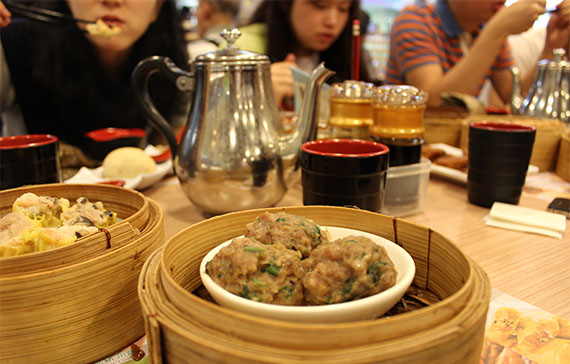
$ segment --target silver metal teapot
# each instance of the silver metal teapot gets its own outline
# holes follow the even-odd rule
[[[157,128],[167,137],[173,158],[175,170],[184,192],[194,205],[208,214],[217,214],[253,208],[271,207],[282,198],[288,186],[298,175],[298,154],[301,143],[314,139],[316,135],[316,113],[318,105],[320,87],[325,80],[334,74],[321,64],[312,73],[305,94],[297,125],[290,134],[285,133],[274,97],[270,75],[270,62],[267,56],[237,49],[234,43],[241,34],[238,28],[221,32],[228,43],[225,49],[198,56],[191,66],[191,72],[184,71],[175,66],[170,59],[163,57],[150,57],[140,62],[134,70],[132,82],[137,98],[144,113]],[[179,146],[170,126],[153,105],[148,93],[148,79],[157,71],[164,73],[180,90],[193,92],[192,104]]]
[[[565,53],[564,49],[560,48],[554,50],[555,60],[542,60],[538,62],[536,71],[532,85],[525,99],[521,96],[521,90],[520,71],[514,66],[511,70],[513,75],[513,83],[511,99],[511,112],[515,114],[539,117],[559,119],[566,123],[570,123],[570,63],[564,59]]]

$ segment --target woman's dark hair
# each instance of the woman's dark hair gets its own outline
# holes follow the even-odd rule
[[[290,21],[291,8],[294,1],[288,0],[264,0],[255,11],[248,24],[260,23],[264,23],[266,26],[267,53],[272,62],[282,61],[288,53],[293,52],[295,39],[290,35],[294,34]],[[351,55],[352,33],[352,20],[357,18],[360,11],[360,2],[357,0],[350,1],[349,18],[347,24],[338,38],[328,49],[320,53],[320,61],[324,61],[327,68],[335,71],[336,75],[332,81],[339,81],[351,78]],[[360,80],[373,81],[367,71],[363,64],[363,56],[360,59]]]
[[[48,90],[45,103],[62,106],[56,110],[63,115],[56,125],[50,125],[55,130],[62,131],[61,139],[74,144],[77,143],[77,134],[82,132],[110,126],[129,127],[145,127],[147,124],[136,103],[130,81],[132,72],[139,61],[154,55],[167,56],[181,68],[189,70],[188,57],[184,40],[181,15],[174,0],[163,0],[160,11],[155,22],[151,24],[142,37],[136,41],[123,65],[113,73],[106,71],[97,59],[95,48],[79,28],[30,22],[26,24],[31,34],[25,38],[32,41],[25,45],[28,54],[34,57],[30,78],[40,90]],[[182,108],[182,96],[175,86],[162,75],[155,75],[150,80],[151,96],[158,109],[168,118]],[[72,15],[66,1],[35,1],[32,5]],[[28,125],[28,129],[40,130],[48,127],[44,125]],[[26,123],[29,122],[22,107]]]

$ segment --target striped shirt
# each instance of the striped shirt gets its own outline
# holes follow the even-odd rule
[[[390,52],[386,73],[386,82],[390,84],[405,84],[405,74],[415,68],[430,64],[439,64],[445,74],[464,56],[466,49],[464,39],[470,39],[475,40],[479,34],[481,29],[472,34],[464,32],[455,19],[445,0],[438,0],[435,5],[431,4],[424,6],[411,5],[404,8],[396,17],[393,24],[391,33]],[[480,88],[484,85],[485,79],[489,79],[495,71],[506,69],[515,64],[506,38],[500,51],[485,78],[481,80]]]

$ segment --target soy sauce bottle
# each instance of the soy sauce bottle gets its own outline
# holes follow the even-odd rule
[[[419,163],[421,159],[421,150],[425,130],[423,124],[423,118],[428,94],[424,91],[413,86],[401,85],[387,85],[374,88],[372,100],[372,107],[373,123],[370,127],[370,136],[375,141],[387,145],[390,149],[390,167]]]

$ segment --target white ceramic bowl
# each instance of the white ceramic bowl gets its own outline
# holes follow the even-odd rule
[[[402,248],[396,244],[382,237],[358,230],[336,227],[322,227],[330,233],[331,241],[350,235],[358,235],[367,237],[385,248],[397,271],[397,277],[395,285],[384,291],[368,297],[346,302],[327,305],[309,306],[289,306],[256,302],[228,292],[212,280],[205,270],[207,262],[211,261],[220,249],[230,244],[231,240],[218,245],[207,254],[203,259],[200,266],[200,274],[202,282],[215,301],[222,306],[238,311],[261,317],[297,322],[318,323],[346,322],[373,319],[382,315],[397,303],[411,284],[415,275],[415,265],[411,256]]]

